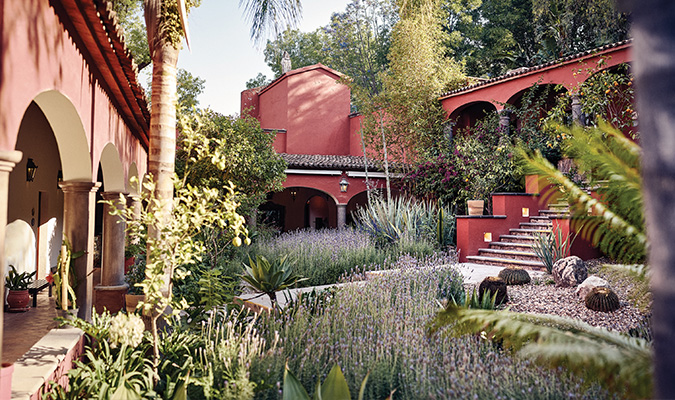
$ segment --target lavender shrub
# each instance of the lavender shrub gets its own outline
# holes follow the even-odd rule
[[[309,230],[301,230],[284,233],[270,240],[259,243],[252,249],[253,253],[262,255],[270,259],[281,255],[290,254],[294,267],[294,272],[309,279],[303,282],[303,286],[315,286],[336,283],[344,275],[354,270],[366,270],[388,268],[403,254],[410,254],[421,256],[432,254],[435,250],[432,243],[422,240],[402,240],[398,243],[384,248],[378,248],[368,234],[350,228],[343,229]]]
[[[427,338],[427,326],[439,307],[439,296],[462,295],[462,278],[450,264],[455,260],[451,257],[434,255],[426,258],[401,257],[394,266],[397,270],[384,272],[376,278],[343,286],[327,304],[323,313],[312,313],[300,306],[297,312],[271,316],[262,322],[261,330],[268,332],[271,338],[278,332],[282,341],[282,349],[275,358],[269,358],[266,364],[255,366],[257,377],[262,380],[261,372],[266,371],[277,375],[267,376],[266,381],[280,381],[285,361],[307,390],[312,390],[317,378],[323,379],[334,363],[340,365],[349,383],[352,393],[358,393],[358,385],[370,371],[365,399],[384,399],[396,388],[394,399],[512,399],[602,398],[607,396],[595,386],[590,388],[561,371],[549,371],[507,354],[491,344],[475,336],[452,338],[442,334]],[[258,393],[258,398],[279,398],[279,390]]]

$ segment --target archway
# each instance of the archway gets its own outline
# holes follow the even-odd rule
[[[317,189],[306,187],[294,186],[285,188],[282,192],[269,193],[267,202],[260,206],[260,222],[274,226],[283,231],[288,231],[306,228],[316,228],[317,217],[321,220],[318,227],[337,227],[337,200],[327,193]],[[322,201],[312,198],[319,197],[325,200],[326,208],[318,204]]]
[[[477,121],[483,118],[491,112],[496,112],[496,107],[491,103],[483,101],[473,102],[460,107],[454,111],[452,113],[449,117],[449,121],[454,124],[453,129],[453,133],[475,126]]]
[[[347,225],[351,225],[354,221],[352,213],[357,209],[364,207],[368,205],[368,198],[367,191],[363,191],[353,196],[349,201],[346,208],[347,216]]]
[[[305,204],[305,228],[320,229],[331,227],[329,220],[329,204],[327,198],[323,195],[315,194],[310,197]]]

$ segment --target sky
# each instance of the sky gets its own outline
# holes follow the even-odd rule
[[[178,67],[185,69],[194,75],[206,80],[204,93],[198,98],[203,109],[207,107],[226,115],[240,112],[240,92],[245,89],[246,82],[261,72],[269,79],[273,77],[273,73],[263,59],[264,42],[257,48],[250,38],[250,25],[244,20],[243,9],[239,9],[239,0],[202,0],[201,6],[190,11],[189,19],[191,52],[184,48],[179,57]],[[302,19],[298,27],[302,32],[309,32],[328,23],[333,12],[344,11],[350,0],[302,0]]]

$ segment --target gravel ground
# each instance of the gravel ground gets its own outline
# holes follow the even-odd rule
[[[521,286],[508,286],[509,301],[507,305],[511,311],[548,314],[575,318],[583,321],[591,325],[623,332],[642,326],[646,316],[646,312],[641,312],[636,306],[633,294],[638,291],[637,286],[633,280],[606,273],[600,270],[600,266],[609,260],[588,260],[589,275],[594,274],[608,280],[610,286],[617,294],[622,305],[617,311],[608,313],[598,312],[586,308],[583,300],[575,295],[575,288],[560,288],[552,284],[552,275],[546,275],[530,284]]]

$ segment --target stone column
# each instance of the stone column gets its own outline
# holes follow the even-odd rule
[[[7,221],[9,174],[17,163],[21,161],[22,155],[21,151],[0,151],[0,292],[3,296],[3,306],[5,289],[4,287],[5,265],[6,264],[4,251],[5,229]],[[0,361],[2,358],[3,328],[4,313],[0,311]]]
[[[510,133],[509,129],[510,121],[510,110],[506,109],[503,109],[498,112],[499,114],[499,125],[502,129],[502,130],[505,134],[509,134]]]
[[[75,290],[77,298],[78,316],[83,319],[90,320],[93,302],[93,262],[95,202],[95,193],[102,184],[93,182],[82,182],[64,181],[59,184],[64,193],[64,209],[63,234],[69,240],[73,252],[86,251],[83,256],[73,260],[73,264],[77,280],[77,286]]]
[[[95,307],[98,313],[107,308],[112,314],[122,310],[124,303],[124,295],[129,287],[124,281],[125,222],[122,218],[110,214],[114,207],[119,210],[123,208],[124,204],[120,203],[120,192],[103,192],[102,196],[103,200],[115,202],[113,206],[105,204],[103,208],[103,220],[101,270],[101,284],[95,287]]]
[[[337,228],[342,228],[346,226],[346,212],[347,204],[337,204]]]
[[[583,127],[583,123],[582,116],[583,116],[581,107],[580,98],[578,94],[571,95],[571,103],[572,115],[573,123]]]

